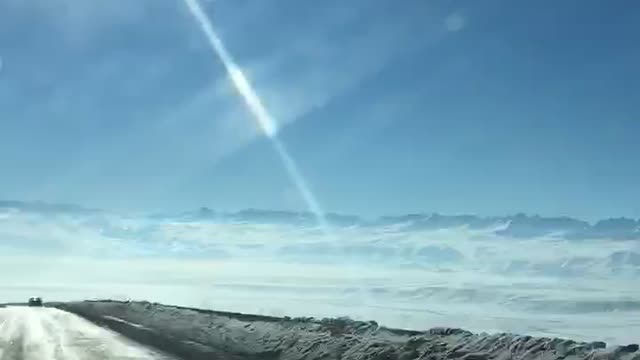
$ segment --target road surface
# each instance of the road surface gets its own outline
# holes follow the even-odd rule
[[[120,335],[106,329],[99,327],[76,315],[52,308],[12,306],[4,308],[0,307],[0,360],[64,360],[155,359],[168,360],[172,358],[132,342]]]

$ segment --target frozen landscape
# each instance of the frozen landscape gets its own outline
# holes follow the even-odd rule
[[[350,1],[126,0],[0,0],[0,360],[152,358],[314,360],[640,360],[640,168],[637,164],[640,103],[640,2],[534,1],[516,4],[508,1]]]
[[[22,306],[0,306],[0,360],[86,360],[93,359],[108,360],[112,359],[169,360],[174,358],[158,352],[141,346],[122,335],[98,326],[74,314],[53,308],[37,308]]]
[[[100,298],[147,300],[169,304],[262,315],[318,318],[347,316],[356,320],[374,320],[385,326],[421,330],[437,327],[454,327],[476,332],[505,332],[588,341],[602,340],[614,345],[637,342],[640,331],[640,290],[636,284],[640,271],[640,222],[629,219],[612,219],[591,223],[569,218],[547,218],[522,215],[488,218],[471,216],[413,215],[364,220],[354,216],[327,215],[328,228],[320,229],[310,214],[256,210],[222,213],[205,208],[184,213],[119,214],[76,206],[6,201],[0,204],[0,296],[5,302],[22,301],[35,294],[49,300],[64,301]]]

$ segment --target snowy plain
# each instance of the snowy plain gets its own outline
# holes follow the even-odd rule
[[[624,230],[609,228],[611,236],[591,229],[563,230],[566,222],[523,216],[483,219],[473,217],[451,218],[418,215],[363,222],[356,218],[335,218],[329,229],[321,229],[302,214],[255,211],[223,215],[203,210],[178,214],[119,214],[83,209],[62,209],[14,204],[0,208],[0,298],[3,302],[22,301],[35,294],[56,301],[106,298],[143,300],[228,311],[282,316],[349,317],[360,320],[375,320],[387,326],[422,330],[438,326],[458,327],[477,332],[505,331],[538,336],[556,336],[588,341],[603,340],[613,344],[637,343],[640,332],[640,287],[636,284],[640,271],[640,240],[635,238],[635,228]]]

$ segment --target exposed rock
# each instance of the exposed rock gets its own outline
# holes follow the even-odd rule
[[[373,322],[356,321],[346,318],[316,320],[312,318],[296,319],[231,313],[163,305],[154,303],[142,302],[88,301],[84,302],[61,303],[54,306],[82,316],[93,322],[105,325],[139,342],[187,359],[262,359],[285,360],[327,359],[354,360],[410,360],[414,359],[431,360],[451,359],[472,360],[547,360],[570,359],[609,360],[639,360],[638,345],[634,344],[607,349],[604,342],[587,343],[555,338],[537,338],[504,333],[496,334],[474,334],[465,330],[450,328],[434,328],[423,332],[384,328]]]
[[[639,345],[637,344],[628,344],[630,345],[622,346],[620,348],[620,352],[624,352],[629,353],[637,352],[639,349]]]

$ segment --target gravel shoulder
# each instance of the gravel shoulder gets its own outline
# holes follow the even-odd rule
[[[335,359],[346,360],[366,359],[407,360],[414,359],[437,360],[443,359],[486,360],[494,359],[501,360],[521,359],[532,360],[582,359],[597,360],[640,360],[640,352],[636,343],[625,346],[608,347],[602,342],[588,343],[556,338],[538,338],[505,333],[491,334],[474,334],[465,330],[448,328],[436,328],[425,331],[411,331],[381,327],[376,322],[365,322],[342,319],[282,318],[215,311],[166,305],[146,302],[105,301],[87,301],[51,304],[58,308],[78,315],[94,323],[105,326],[138,342],[186,359],[272,359],[277,360]]]

